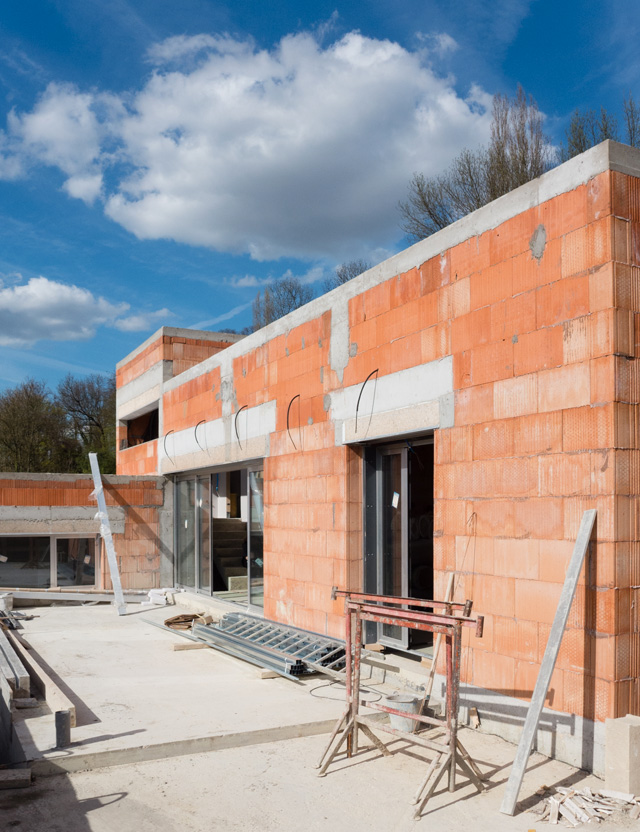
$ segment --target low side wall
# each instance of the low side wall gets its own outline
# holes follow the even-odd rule
[[[103,476],[103,481],[110,522],[124,589],[147,589],[173,584],[172,484],[162,477]],[[99,533],[100,524],[96,517],[98,503],[92,498],[93,482],[90,475],[18,474],[1,473],[0,478],[0,535],[20,535],[85,534],[92,536]],[[106,557],[100,560],[101,573],[95,577],[98,588],[111,588]]]

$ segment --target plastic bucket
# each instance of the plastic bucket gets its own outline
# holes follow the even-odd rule
[[[417,714],[419,709],[420,701],[417,697],[407,694],[396,693],[390,695],[385,698],[385,705],[399,711],[402,711],[409,714]],[[414,732],[417,725],[415,720],[393,714],[389,714],[390,727],[408,733]]]

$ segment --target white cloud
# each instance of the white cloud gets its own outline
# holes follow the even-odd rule
[[[66,192],[89,202],[103,192],[107,215],[141,239],[169,239],[231,253],[249,253],[256,261],[288,257],[348,260],[376,246],[391,246],[399,235],[397,206],[414,172],[437,173],[465,146],[474,146],[488,139],[490,119],[485,92],[474,89],[466,100],[459,96],[450,77],[440,77],[433,68],[435,50],[410,51],[391,41],[366,38],[355,31],[324,47],[316,35],[304,32],[284,37],[273,50],[258,50],[253,42],[208,35],[170,37],[150,50],[150,58],[161,65],[140,90],[119,99],[107,93],[86,93],[65,85],[51,85],[31,113],[11,115],[4,154],[6,174],[18,175],[19,165],[37,161],[58,167],[67,176]],[[441,51],[451,49],[451,38],[440,32],[435,43]],[[106,190],[100,175],[110,166],[109,186]]]
[[[31,279],[25,284],[11,286],[0,289],[0,346],[21,347],[29,346],[40,340],[85,340],[93,337],[98,326],[112,322],[127,311],[129,307],[126,303],[113,304],[101,297],[96,297],[86,289],[50,280],[42,276]]]
[[[157,323],[175,315],[169,309],[165,308],[156,311],[137,314],[116,320],[114,326],[119,330],[125,332],[134,332],[148,330],[157,325]]]

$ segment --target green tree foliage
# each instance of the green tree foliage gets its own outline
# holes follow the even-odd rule
[[[80,473],[89,471],[88,452],[97,452],[103,473],[115,473],[115,379],[93,376],[79,379],[68,375],[59,386],[57,395],[53,395],[44,382],[30,379],[0,394],[0,470],[13,472]]]
[[[0,468],[5,471],[30,473],[35,472],[71,471],[78,448],[73,436],[69,433],[64,411],[56,404],[44,383],[29,379],[21,384],[0,394]]]
[[[514,99],[498,94],[493,97],[491,136],[489,146],[475,151],[466,149],[461,152],[442,175],[431,177],[416,173],[411,181],[407,200],[399,204],[402,228],[412,242],[423,239],[495,199],[542,174],[552,166],[553,158],[551,146],[543,130],[543,118],[535,101],[520,86]]]
[[[295,276],[284,276],[266,288],[262,294],[258,292],[252,306],[252,330],[256,331],[309,302],[313,299],[314,293],[310,286],[305,285]]]
[[[354,259],[354,260],[346,262],[337,266],[334,272],[330,277],[326,278],[323,284],[323,291],[327,292],[347,282],[371,268],[371,263],[362,259]]]

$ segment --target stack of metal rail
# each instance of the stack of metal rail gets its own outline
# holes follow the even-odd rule
[[[227,614],[216,624],[193,623],[192,636],[228,654],[294,679],[313,672],[320,672],[336,677],[344,676],[345,660],[345,642],[272,622],[246,614],[232,612]]]

